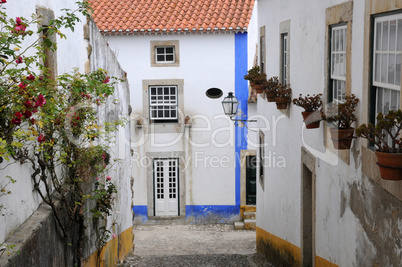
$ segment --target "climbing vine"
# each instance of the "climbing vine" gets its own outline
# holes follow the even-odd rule
[[[55,51],[58,45],[51,40],[51,36],[58,35],[60,39],[67,38],[61,31],[67,29],[73,30],[76,23],[80,21],[78,14],[88,15],[89,6],[87,2],[77,2],[77,10],[64,10],[66,14],[48,22],[47,26],[34,30],[42,18],[35,15],[28,19],[22,17],[8,18],[6,12],[6,0],[1,0],[0,5],[0,130],[0,158],[4,170],[12,164],[28,165],[31,169],[31,178],[35,190],[46,204],[51,207],[55,219],[67,244],[71,244],[75,249],[75,264],[82,267],[84,243],[88,240],[84,230],[92,225],[96,235],[96,244],[99,251],[106,243],[112,233],[107,229],[104,219],[111,214],[113,207],[113,199],[117,191],[112,177],[105,175],[117,161],[111,161],[109,142],[104,142],[123,124],[124,120],[109,121],[99,117],[99,111],[106,103],[112,105],[116,103],[111,97],[116,83],[121,82],[118,78],[108,76],[105,70],[99,69],[88,74],[83,74],[75,70],[52,79],[48,68],[45,63],[48,51]],[[0,196],[13,193],[6,188],[10,182],[16,182],[12,177],[0,177]]]

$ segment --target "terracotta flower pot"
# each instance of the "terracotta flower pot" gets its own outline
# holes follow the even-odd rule
[[[333,142],[333,144],[335,149],[341,150],[346,149],[350,149],[352,140],[353,138],[354,128],[345,129],[331,128],[330,129],[331,138]]]
[[[402,180],[402,153],[386,153],[375,151],[375,152],[377,159],[377,164],[379,167],[381,178],[385,180]]]
[[[287,104],[289,103],[289,99],[291,98],[287,97],[275,97],[275,101],[277,106],[277,109],[287,109]]]
[[[267,99],[268,102],[275,102],[275,95],[273,90],[266,90],[265,92]]]
[[[262,84],[257,84],[253,82],[252,84],[250,81],[250,87],[251,85],[252,89],[254,89],[257,94],[260,94],[264,92],[264,85]]]
[[[308,129],[312,129],[319,128],[320,124],[321,116],[321,111],[309,112],[303,111],[305,112],[301,112],[302,116],[303,116],[303,120],[306,125],[307,130]]]

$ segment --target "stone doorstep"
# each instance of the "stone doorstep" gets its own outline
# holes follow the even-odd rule
[[[245,219],[244,222],[244,226],[246,230],[256,230],[256,220],[254,219]]]
[[[234,229],[237,230],[244,230],[245,228],[244,222],[234,222]]]
[[[244,217],[245,221],[247,219],[251,219],[255,220],[256,218],[256,212],[244,212]]]

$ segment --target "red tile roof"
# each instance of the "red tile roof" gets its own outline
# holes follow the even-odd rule
[[[141,33],[186,32],[233,31],[235,32],[247,30],[250,20],[254,4],[254,0],[89,0],[94,12],[93,16],[96,24],[102,33]]]

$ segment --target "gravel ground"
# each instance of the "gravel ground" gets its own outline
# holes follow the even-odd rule
[[[272,267],[262,255],[256,253],[255,231],[237,230],[235,232],[233,225],[217,224],[212,225],[168,225],[134,226],[134,232],[135,236],[134,243],[135,247],[134,252],[134,256],[128,258],[126,263],[119,265],[123,267],[182,266],[200,266],[204,267],[215,266],[231,266],[235,267],[256,266],[267,266]]]

